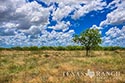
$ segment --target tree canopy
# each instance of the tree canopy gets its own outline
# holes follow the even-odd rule
[[[90,55],[88,54],[90,50],[98,46],[100,46],[98,45],[102,42],[101,38],[101,34],[100,34],[98,29],[86,29],[88,30],[84,31],[79,35],[75,35],[75,38],[74,36],[73,41],[79,44],[80,44],[85,47],[86,51],[86,56]]]

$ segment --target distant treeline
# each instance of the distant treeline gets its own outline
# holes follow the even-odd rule
[[[84,50],[86,49],[82,46],[59,46],[55,47],[49,46],[44,46],[40,47],[34,46],[30,46],[32,47],[18,47],[4,48],[0,47],[0,50],[17,50],[26,51],[24,50],[31,51],[44,50],[58,50],[56,51],[67,50],[71,51],[74,50]],[[97,47],[93,50],[102,50],[106,51],[109,50],[107,51],[121,50],[125,50],[125,48],[116,46],[114,47],[115,46],[111,46],[109,47]]]

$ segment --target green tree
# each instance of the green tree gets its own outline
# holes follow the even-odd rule
[[[74,36],[73,41],[79,44],[80,44],[85,47],[86,52],[86,56],[90,56],[89,55],[90,50],[94,49],[95,47],[100,46],[98,45],[102,42],[101,38],[101,34],[100,34],[98,29],[87,29],[87,30],[83,32],[79,35],[75,35],[75,38]]]

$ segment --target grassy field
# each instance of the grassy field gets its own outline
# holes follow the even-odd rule
[[[16,50],[11,51],[3,50],[4,51],[0,51],[0,83],[125,83],[125,51],[118,51],[120,50],[114,51],[92,51],[90,57],[86,57],[85,55],[85,51],[14,51]],[[93,74],[91,74],[89,76],[88,72],[89,70],[95,72],[99,71],[98,75],[94,73],[94,77]],[[120,72],[118,74],[114,73],[116,72]],[[114,72],[112,75],[111,72]],[[110,73],[105,73],[108,72]]]

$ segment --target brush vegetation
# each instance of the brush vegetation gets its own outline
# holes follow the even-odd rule
[[[52,46],[45,46],[39,47],[35,46],[25,47],[21,47],[17,46],[17,47],[6,48],[0,47],[0,50],[13,50],[26,51],[36,51],[45,50],[49,50],[62,51],[60,50],[65,51],[63,50],[68,51],[81,50],[85,50],[85,47],[83,46],[54,46],[56,47]],[[97,50],[108,51],[121,50],[125,50],[125,48],[124,47],[112,46],[105,47],[97,46],[99,47],[95,47],[93,50],[99,51]]]

